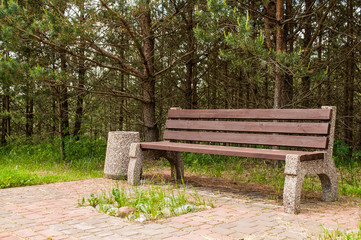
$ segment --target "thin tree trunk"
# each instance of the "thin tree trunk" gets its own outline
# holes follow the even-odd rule
[[[2,124],[1,139],[1,145],[4,146],[7,144],[7,140],[6,139],[9,135],[10,137],[10,122],[11,118],[9,114],[10,110],[10,96],[8,95],[3,95],[2,99],[3,105],[3,113],[5,113],[5,115],[2,120]]]
[[[69,113],[68,94],[68,90],[66,86],[59,86],[60,90],[59,94],[60,94],[61,107],[60,109],[62,112],[61,116],[62,116],[61,122],[63,131],[64,137],[69,136],[69,118],[68,111]],[[66,61],[66,54],[62,52],[60,57],[61,59],[61,69],[63,73],[64,74],[65,74],[67,66]]]
[[[304,36],[303,43],[303,47],[306,48],[311,40],[312,34],[311,17],[307,17],[305,20]],[[302,79],[302,91],[303,95],[307,95],[310,90],[310,84],[311,84],[309,76],[304,76]],[[305,0],[305,9],[306,7],[305,13],[310,12],[312,5],[313,0]],[[303,104],[305,107],[309,107],[310,102],[308,97],[304,98]],[[304,64],[307,66],[309,64],[310,58],[309,60],[309,55],[305,56],[304,57]]]
[[[56,133],[56,127],[57,129],[56,122],[57,122],[56,119],[58,114],[56,113],[57,109],[56,103],[57,105],[57,100],[54,94],[51,99],[52,101],[52,123],[51,130],[52,128],[53,138],[54,136],[54,139],[57,134]]]
[[[33,114],[34,105],[33,96],[31,86],[28,85],[28,90],[26,98],[26,127],[25,125],[26,131],[26,135],[29,139],[32,136],[33,132],[33,120],[34,112]]]
[[[78,90],[77,93],[76,109],[75,116],[75,120],[73,133],[73,137],[76,137],[74,138],[79,139],[79,136],[82,125],[83,117],[83,107],[84,97],[84,93],[82,90]],[[78,87],[80,88],[84,88],[85,82],[85,74],[86,72],[83,60],[80,60],[80,64],[78,73],[79,73],[78,83]]]
[[[211,78],[209,79],[210,95],[210,100],[209,98],[210,104],[212,109],[217,109],[218,107],[218,98],[217,94],[218,80],[218,70],[217,68],[218,64],[217,60],[218,52],[217,42],[213,44],[213,49],[211,53],[210,59],[211,73]]]
[[[79,133],[81,129],[83,120],[83,105],[85,94],[84,96],[84,91],[78,89],[77,94],[76,107],[75,116],[75,120],[73,132],[73,136],[75,139],[79,139]],[[86,70],[85,63],[84,59],[80,58],[79,57],[78,76],[78,85],[79,89],[80,89],[84,88],[85,84],[86,76]],[[82,37],[80,40],[80,55],[83,56],[85,55],[85,45],[84,40]],[[81,23],[85,23],[84,8],[84,2],[80,2],[81,21]]]
[[[282,106],[292,103],[293,97],[293,76],[291,73],[287,72],[286,74],[285,72],[285,79],[283,88],[282,101]],[[285,24],[284,31],[283,50],[287,51],[289,55],[290,54],[293,53],[294,49],[293,48],[293,39],[288,39],[288,37],[293,35],[293,25],[291,22],[287,22],[289,23]],[[292,0],[286,0],[286,20],[288,20],[292,18],[292,11],[293,6],[292,4]],[[287,48],[288,45],[288,50]]]
[[[276,52],[279,53],[283,50],[283,34],[281,22],[283,21],[283,0],[277,0],[276,5]],[[275,71],[275,82],[274,103],[274,109],[275,107],[277,109],[281,107],[281,90],[282,86],[283,76],[282,72],[278,64],[276,64]]]
[[[275,14],[275,3],[272,1],[270,1],[265,7],[266,11],[264,19],[265,29],[265,39],[266,45],[268,49],[272,49],[271,32],[271,28],[273,25],[271,18],[273,18]]]
[[[354,107],[354,86],[355,70],[355,66],[354,51],[350,51],[350,53],[347,57],[346,62],[346,76],[344,82],[344,101],[345,111],[344,115],[345,121],[344,120],[345,125],[344,129],[345,141],[347,145],[353,146],[353,129]],[[347,48],[350,49],[353,47],[353,41],[352,37],[353,33],[353,0],[347,0],[347,10],[348,20],[347,25],[348,29],[347,42]]]
[[[120,99],[119,116],[118,123],[118,127],[119,131],[121,131],[123,130],[124,120],[124,110],[123,110],[125,106],[124,103],[125,103],[125,99],[123,97]],[[124,91],[124,87],[125,81],[124,75],[122,72],[120,78],[121,84],[121,91]]]
[[[62,101],[60,97],[60,95],[59,93],[57,98],[58,114],[59,129],[60,145],[60,149],[61,159],[63,162],[66,158],[65,149],[65,136],[63,126],[63,113],[64,113],[62,109]]]

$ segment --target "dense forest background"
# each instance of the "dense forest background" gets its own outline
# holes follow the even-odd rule
[[[249,0],[168,0],[135,0],[131,1],[99,0],[1,0],[0,13],[0,47],[1,145],[6,145],[17,139],[25,139],[30,142],[58,138],[63,141],[68,138],[77,139],[83,136],[93,139],[106,138],[108,132],[117,130],[140,131],[143,140],[152,141],[159,139],[169,107],[196,108],[318,108],[322,106],[337,106],[337,139],[342,140],[355,151],[361,150],[361,87],[360,83],[361,49],[361,0],[276,0],[253,1]]]

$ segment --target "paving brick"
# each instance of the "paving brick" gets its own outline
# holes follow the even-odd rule
[[[18,236],[23,238],[27,238],[35,236],[36,234],[35,232],[29,229],[22,229],[24,230],[20,230],[13,233]]]
[[[234,232],[234,233],[229,234],[229,237],[239,239],[243,239],[249,235],[247,234],[238,232]]]
[[[79,198],[114,186],[114,181],[106,179],[90,179],[73,182],[49,184],[45,185],[0,190],[0,202],[4,204],[0,208],[0,239],[8,237],[34,240],[50,238],[54,240],[69,239],[134,239],[138,240],[145,239],[226,239],[285,239],[302,239],[311,236],[317,236],[322,230],[320,223],[329,228],[339,227],[344,229],[357,230],[361,209],[351,208],[340,211],[325,207],[316,212],[311,211],[303,212],[298,215],[289,215],[282,212],[283,208],[277,203],[263,201],[259,194],[250,194],[246,199],[242,196],[225,192],[218,194],[211,189],[203,188],[197,193],[206,195],[213,199],[221,198],[216,208],[165,219],[159,222],[133,223],[123,219],[113,217],[97,212],[91,207],[75,207]],[[20,194],[25,197],[19,198]]]
[[[14,236],[7,236],[2,238],[4,240],[20,240],[21,238]]]
[[[237,231],[234,229],[222,227],[217,226],[215,227],[214,227],[210,230],[213,232],[223,235],[228,235]]]
[[[10,233],[6,232],[0,232],[0,239],[3,239],[5,237],[9,237],[10,235]]]

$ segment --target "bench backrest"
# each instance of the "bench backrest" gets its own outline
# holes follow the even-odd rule
[[[332,113],[332,108],[318,109],[249,109],[203,110],[175,109],[171,108],[168,113],[168,119],[166,122],[166,129],[163,136],[164,140],[177,141],[205,142],[239,144],[256,145],[279,146],[322,149],[328,149],[328,138],[334,129],[330,124]]]

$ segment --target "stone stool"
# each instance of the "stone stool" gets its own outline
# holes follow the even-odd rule
[[[129,159],[129,149],[131,144],[140,142],[139,132],[115,131],[111,131],[113,132],[109,132],[108,137],[104,170],[105,177],[113,179],[125,179],[127,178]]]

